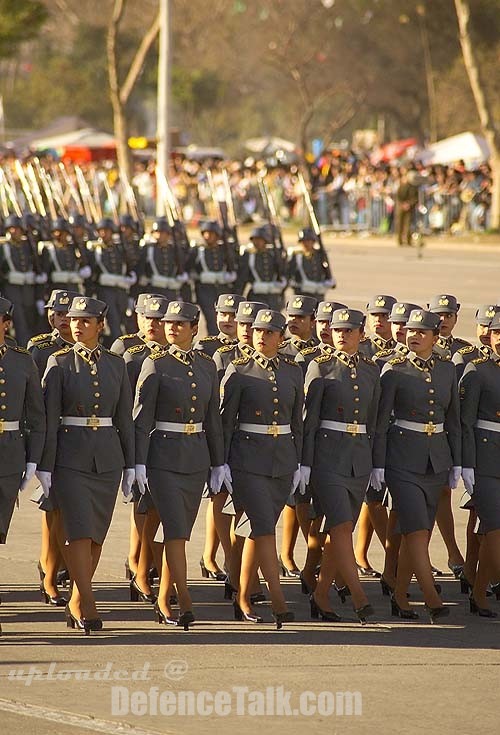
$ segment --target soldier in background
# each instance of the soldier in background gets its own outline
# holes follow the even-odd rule
[[[50,231],[51,240],[41,241],[39,246],[41,251],[40,257],[42,271],[47,274],[48,280],[47,289],[55,288],[67,291],[71,290],[79,292],[79,288],[91,275],[91,269],[87,262],[86,251],[82,252],[76,249],[71,237],[70,226],[63,218],[57,218],[52,222]]]
[[[139,262],[140,258],[140,246],[139,225],[130,214],[122,214],[119,218],[119,232],[127,263],[127,271],[138,273]],[[136,283],[130,286],[128,294],[128,302],[125,321],[125,328],[128,333],[137,327],[134,311],[134,305],[137,296],[140,290],[140,286],[137,279]]]
[[[392,335],[389,317],[393,306],[397,300],[393,296],[385,295],[376,295],[371,298],[366,307],[367,319],[367,328],[368,336],[362,340],[359,347],[360,352],[371,358],[380,350],[393,349],[395,345]]]
[[[396,192],[396,226],[398,246],[411,246],[412,229],[412,225],[418,200],[418,187],[411,181],[415,178],[403,169],[401,169],[400,183]]]
[[[239,303],[235,317],[236,325],[236,342],[233,344],[222,345],[214,352],[213,359],[217,368],[219,380],[222,380],[225,372],[230,363],[235,359],[252,354],[253,350],[252,337],[252,325],[256,315],[259,310],[268,308],[266,304],[262,302],[248,302],[243,300]]]
[[[268,226],[261,226],[253,229],[250,236],[251,245],[245,250],[240,260],[236,289],[238,293],[244,294],[247,287],[246,299],[253,301],[263,300],[269,304],[271,310],[281,311],[284,304],[283,295],[287,285],[282,257],[277,248],[269,242]]]
[[[185,259],[182,249],[176,245],[172,229],[165,218],[160,217],[153,224],[151,234],[143,243],[141,250],[141,257],[138,272],[139,282],[143,288],[148,287],[154,292],[162,295],[169,300],[179,300],[181,287],[190,279],[185,270]]]
[[[237,344],[237,328],[235,318],[236,313],[239,303],[244,300],[240,295],[229,293],[219,295],[214,307],[219,331],[217,335],[209,335],[198,340],[194,345],[193,349],[201,350],[212,357],[219,347],[229,345],[233,346]]]
[[[234,261],[232,254],[223,241],[220,227],[216,221],[205,221],[200,226],[203,242],[193,246],[185,268],[192,274],[195,281],[196,298],[205,319],[208,335],[214,335],[217,331],[217,325],[213,305],[221,294],[227,292],[229,286],[236,281],[236,273]]]
[[[500,309],[500,306],[492,304],[486,304],[478,307],[475,313],[476,333],[476,343],[464,345],[455,352],[452,357],[452,361],[455,365],[457,369],[457,378],[460,379],[467,364],[473,360],[482,357],[489,357],[491,349],[489,326],[493,318]]]
[[[104,218],[97,225],[98,240],[88,244],[91,248],[90,259],[95,292],[98,300],[103,301],[108,305],[107,320],[109,331],[109,337],[108,341],[113,342],[121,335],[128,303],[128,290],[137,282],[137,276],[134,270],[130,268],[125,251],[118,236],[114,236],[114,225],[112,219]]]
[[[326,253],[317,246],[318,240],[316,234],[312,228],[303,228],[298,235],[299,247],[290,254],[288,266],[288,278],[296,293],[312,296],[319,301],[324,300],[327,290],[335,287],[336,283],[331,273]]]
[[[126,350],[134,346],[143,344],[145,339],[143,317],[145,304],[148,299],[152,297],[162,298],[162,294],[139,293],[135,305],[135,310],[138,326],[138,331],[134,333],[122,335],[116,339],[111,346],[111,351],[119,355],[123,355]]]
[[[5,221],[6,235],[0,242],[0,290],[3,294],[14,306],[12,320],[14,325],[17,342],[21,345],[25,345],[36,330],[36,320],[37,312],[43,314],[44,306],[42,285],[47,281],[46,275],[40,272],[38,258],[29,241],[21,218],[11,214]]]
[[[52,354],[68,344],[74,343],[70,328],[70,323],[67,315],[72,300],[81,294],[77,292],[58,289],[52,291],[50,297],[45,306],[48,324],[53,328],[50,333],[42,333],[31,338],[27,347],[38,369],[41,379],[44,373],[48,359]]]

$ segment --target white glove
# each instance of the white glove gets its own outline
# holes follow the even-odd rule
[[[183,272],[183,273],[176,276],[176,280],[180,283],[186,283],[188,280],[189,282],[189,276],[187,272]]]
[[[332,279],[326,279],[324,282],[324,286],[327,288],[335,288],[336,286],[336,281],[334,277],[330,278]]]
[[[462,468],[462,476],[465,488],[467,493],[472,496],[474,492],[475,476],[475,472],[473,468]]]
[[[45,312],[45,303],[42,299],[38,299],[37,301],[36,299],[36,308],[39,315],[39,316],[43,316]]]
[[[37,274],[35,277],[35,283],[41,285],[47,283],[48,278],[46,273],[40,273],[42,274]]]
[[[45,497],[49,497],[49,494],[52,482],[52,473],[50,472],[37,470],[35,474],[40,483]]]
[[[449,473],[449,477],[448,484],[451,489],[456,489],[462,473],[462,468],[458,466],[453,466]]]
[[[134,286],[137,282],[137,276],[135,272],[131,271],[129,275],[125,276],[124,279],[125,283],[129,286]]]
[[[135,469],[131,468],[127,468],[123,470],[121,487],[123,495],[126,499],[130,495],[135,478]]]
[[[223,484],[224,484],[229,494],[229,495],[233,495],[232,478],[231,470],[228,464],[224,464],[224,469],[225,473],[224,480]]]
[[[232,271],[224,274],[224,281],[227,283],[232,283],[237,280],[237,276],[236,272]]]
[[[145,494],[146,490],[149,490],[148,484],[148,480],[146,470],[146,465],[135,465],[135,479],[138,485],[140,493],[143,495]]]
[[[90,278],[92,271],[89,265],[86,265],[81,268],[80,268],[78,272],[80,277],[85,280],[86,279]]]
[[[295,471],[292,478],[291,492],[294,493],[299,485],[301,477],[300,470],[300,464]]]
[[[37,467],[37,463],[28,462],[23,476],[20,488],[21,493],[24,489],[25,490],[31,480],[35,475]]]
[[[385,482],[385,469],[381,468],[373,468],[370,477],[369,483],[371,487],[378,491],[382,490],[383,483]]]
[[[226,478],[226,473],[225,466],[224,465],[220,466],[216,466],[212,467],[210,473],[209,486],[213,494],[218,494],[221,490],[224,482]]]
[[[301,464],[300,470],[299,494],[303,495],[306,493],[306,489],[310,482],[311,471],[311,467],[307,466],[302,466]]]

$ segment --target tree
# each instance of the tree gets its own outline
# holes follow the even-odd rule
[[[47,11],[43,3],[35,0],[0,0],[0,57],[8,57],[13,55],[20,43],[36,37],[47,17]]]
[[[159,12],[155,17],[150,26],[142,38],[123,82],[120,81],[117,45],[119,29],[125,10],[127,0],[114,0],[112,12],[108,27],[106,49],[107,49],[108,69],[110,96],[113,113],[114,132],[116,140],[118,165],[120,170],[128,180],[131,174],[130,157],[128,145],[128,123],[126,113],[126,107],[133,89],[139,77],[147,55],[155,41],[159,30]]]
[[[470,26],[470,6],[468,0],[454,0],[459,28],[459,34],[463,58],[484,135],[490,147],[491,155],[490,163],[493,177],[491,214],[491,228],[496,230],[500,229],[500,131],[493,115],[493,101],[490,97],[481,74]]]

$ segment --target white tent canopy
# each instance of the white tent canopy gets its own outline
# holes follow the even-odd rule
[[[430,145],[417,156],[425,164],[451,164],[461,159],[469,166],[477,165],[487,160],[490,156],[490,151],[487,141],[482,137],[471,132],[466,132],[438,141]]]
[[[84,128],[82,129],[47,137],[32,140],[30,144],[31,148],[38,150],[53,149],[57,150],[69,146],[82,146],[92,148],[96,148],[112,146],[115,144],[115,138],[107,133],[99,131],[93,128]]]

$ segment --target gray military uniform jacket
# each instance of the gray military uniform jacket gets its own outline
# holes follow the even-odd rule
[[[252,356],[234,360],[228,368],[221,384],[222,407],[221,412],[224,436],[225,461],[234,469],[271,477],[282,477],[293,473],[297,468],[301,458],[303,429],[302,417],[303,401],[303,380],[301,371],[293,361],[278,354],[272,361],[255,351]],[[239,429],[239,425],[245,423],[269,426],[290,424],[291,433],[278,435],[253,433]]]
[[[145,341],[145,336],[140,332],[122,335],[115,340],[111,346],[110,351],[118,355],[123,356],[126,350],[136,345],[142,345]]]
[[[407,357],[394,358],[385,365],[381,374],[381,394],[374,447],[374,467],[380,468],[387,467],[425,475],[430,465],[434,473],[442,472],[454,466],[461,466],[461,437],[458,392],[455,369],[452,363],[433,355],[426,362],[410,352]],[[422,433],[396,426],[397,419],[423,424],[444,424],[444,433]]]
[[[433,349],[434,353],[440,356],[448,359],[453,357],[456,352],[466,346],[470,346],[470,343],[463,339],[452,335],[448,337],[440,336],[436,344]]]
[[[24,472],[27,462],[39,464],[45,440],[45,413],[42,393],[37,370],[28,352],[22,348],[8,346],[3,343],[0,347],[0,476],[4,477]],[[20,421],[19,431],[1,431],[4,422]]]
[[[302,370],[305,378],[306,371],[309,365],[314,359],[323,355],[328,355],[333,354],[334,350],[333,346],[321,342],[314,346],[308,347],[302,350],[295,356],[295,360]]]
[[[307,340],[303,340],[293,336],[291,336],[284,341],[280,346],[278,352],[282,355],[295,359],[300,352],[308,348],[318,345],[318,341],[314,336]]]
[[[474,344],[467,344],[456,351],[452,357],[452,361],[456,368],[458,381],[460,380],[467,365],[471,362],[480,358],[489,358],[491,353],[491,348],[482,344],[472,345]]]
[[[500,434],[495,431],[475,427],[476,421],[481,420],[492,422],[500,429],[500,357],[492,353],[491,358],[478,358],[467,365],[459,385],[462,432],[462,459],[464,467],[476,468],[477,474],[493,477],[500,477]]]
[[[237,344],[227,345],[218,348],[213,355],[213,360],[216,366],[219,379],[221,381],[229,364],[234,360],[244,357],[249,357],[254,353],[254,348],[250,345],[238,342]]]
[[[331,354],[318,357],[311,362],[306,373],[305,390],[306,394],[302,464],[314,468],[314,472],[327,473],[333,471],[346,476],[367,476],[372,470],[372,450],[380,392],[379,369],[370,359],[358,353],[351,356],[336,350]],[[366,425],[366,434],[347,433],[319,427],[322,420],[335,421],[353,425],[360,424]]]
[[[185,352],[171,345],[168,350],[145,358],[137,385],[134,409],[137,463],[160,469],[186,474],[208,470],[209,466],[219,466],[223,464],[223,446],[222,429],[219,411],[218,382],[215,366],[211,358],[203,352],[197,351]],[[157,421],[188,425],[202,422],[204,430],[197,433],[165,431],[154,427]]]
[[[362,340],[359,345],[359,352],[370,358],[374,358],[377,353],[383,350],[392,350],[395,348],[396,344],[395,340],[391,338],[386,340],[377,335],[372,335]]]
[[[52,333],[39,335],[28,342],[28,350],[38,369],[40,379],[44,374],[49,357],[69,344],[61,337],[56,329]]]
[[[212,357],[218,348],[225,346],[235,346],[238,342],[238,340],[229,337],[224,334],[219,332],[220,334],[203,337],[196,342],[193,347],[194,350],[200,350]]]
[[[141,344],[134,345],[126,350],[123,356],[126,365],[127,371],[131,386],[133,396],[134,396],[139,376],[144,360],[152,354],[157,354],[169,348],[152,341],[148,341]]]
[[[85,472],[103,473],[135,466],[133,425],[131,416],[132,406],[132,395],[124,362],[122,358],[99,346],[93,352],[79,343],[56,352],[49,358],[43,381],[47,419],[47,437],[40,469],[51,471],[57,465]],[[63,426],[59,419],[64,416],[77,417],[89,417],[89,426]],[[112,417],[113,425],[109,427],[92,428],[91,417]]]

